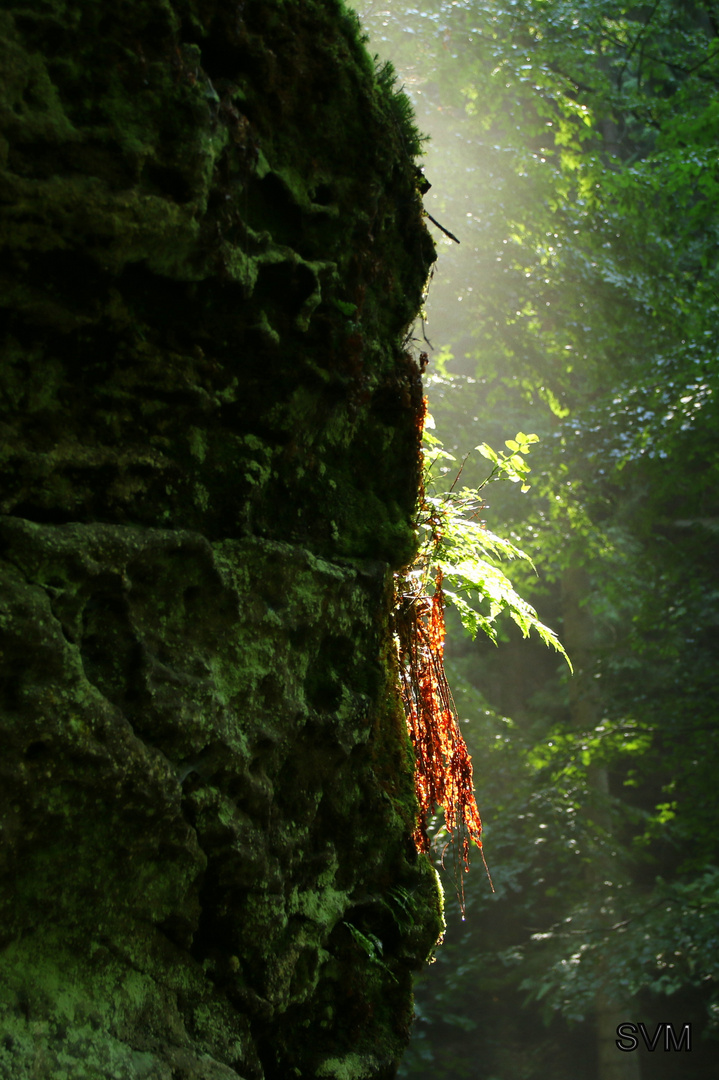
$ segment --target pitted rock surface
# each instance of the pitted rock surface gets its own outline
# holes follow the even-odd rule
[[[4,1080],[198,1080],[392,1077],[409,1033],[412,979],[442,929],[440,902],[431,865],[414,851],[412,761],[397,686],[395,651],[389,627],[393,572],[412,558],[419,465],[420,377],[404,343],[434,251],[422,222],[411,126],[360,42],[355,19],[336,1],[133,0],[111,5],[85,0],[29,0],[0,10],[0,490],[0,1077]]]

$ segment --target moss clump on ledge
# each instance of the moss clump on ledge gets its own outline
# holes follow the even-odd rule
[[[411,844],[416,805],[389,623],[392,572],[411,557],[418,476],[419,371],[401,345],[435,252],[422,221],[415,166],[416,133],[386,70],[378,78],[351,14],[335,2],[136,0],[110,6],[83,0],[7,5],[0,14],[0,607],[3,856],[0,878],[0,1077],[151,1080],[391,1077],[407,1039],[412,1012],[411,979],[442,929],[434,872]]]

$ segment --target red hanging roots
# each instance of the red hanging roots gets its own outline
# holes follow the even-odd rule
[[[400,596],[395,621],[398,642],[401,688],[408,728],[415,755],[415,788],[420,810],[413,838],[418,851],[427,852],[430,846],[426,823],[439,805],[443,807],[446,827],[451,841],[456,837],[461,843],[461,856],[466,872],[469,867],[470,840],[478,845],[489,878],[481,840],[482,825],[474,794],[472,763],[459,726],[457,713],[444,670],[443,657],[445,630],[442,572],[438,569],[432,597],[428,597],[418,578],[416,592],[410,591]],[[459,887],[460,905],[464,915],[464,892],[460,877]],[[408,578],[403,581],[405,586],[414,579]]]

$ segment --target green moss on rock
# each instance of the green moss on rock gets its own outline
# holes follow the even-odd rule
[[[376,82],[353,20],[337,3],[160,4],[136,2],[113,9],[87,2],[45,4],[42,16],[22,9],[3,11],[5,71],[0,237],[5,252],[0,278],[8,324],[0,361],[0,391],[12,415],[7,430],[2,511],[45,520],[99,520],[198,528],[215,537],[249,532],[290,540],[314,549],[402,562],[413,541],[410,524],[417,484],[415,417],[420,392],[416,366],[403,357],[398,336],[414,315],[434,248],[422,225],[409,132],[396,121],[392,88]],[[198,460],[185,436],[192,429],[206,432],[205,456]],[[41,335],[43,379],[27,353]],[[319,469],[331,461],[341,498]],[[244,441],[250,435],[263,446],[259,456]]]
[[[5,748],[0,789],[0,1028],[0,1078],[261,1080],[296,1076],[391,1077],[409,1034],[412,974],[440,934],[442,918],[435,877],[410,843],[416,804],[388,620],[392,571],[411,558],[418,473],[419,371],[401,347],[433,255],[416,188],[416,135],[387,75],[377,78],[351,13],[333,0],[160,0],[109,5],[92,0],[5,4],[0,21],[0,725]],[[361,948],[359,933],[383,941],[382,964]],[[392,897],[408,897],[402,919]]]

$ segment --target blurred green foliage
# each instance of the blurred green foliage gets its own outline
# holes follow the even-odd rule
[[[662,0],[644,5],[587,0],[425,0],[420,4],[358,4],[372,45],[391,56],[415,105],[418,126],[432,136],[425,157],[428,211],[462,240],[458,247],[439,235],[440,261],[429,290],[425,332],[434,345],[427,388],[438,437],[455,457],[477,444],[502,445],[508,431],[536,431],[530,489],[496,484],[483,515],[492,530],[528,553],[540,574],[518,562],[512,582],[567,644],[582,687],[593,686],[593,724],[580,725],[569,675],[556,658],[497,620],[500,649],[450,636],[448,673],[473,759],[495,898],[480,873],[466,881],[467,921],[450,926],[446,943],[419,989],[414,1040],[400,1075],[446,1080],[467,1076],[493,1080],[590,1080],[599,1074],[590,1050],[598,990],[631,1003],[627,1021],[696,1023],[692,1062],[652,1058],[655,1080],[714,1076],[711,1044],[719,1030],[719,727],[715,694],[719,675],[719,354],[719,11],[713,0]],[[589,627],[590,645],[577,657],[564,633],[571,608]],[[465,463],[462,482],[476,490],[487,466],[476,456]]]

